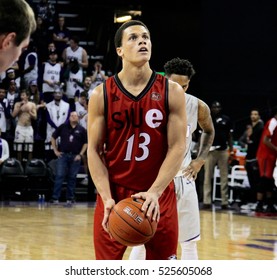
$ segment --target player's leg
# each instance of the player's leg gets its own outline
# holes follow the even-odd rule
[[[195,181],[186,179],[182,176],[174,178],[175,187],[176,191],[177,203],[178,221],[179,231],[178,239],[181,247],[181,260],[198,260],[197,241],[200,240],[200,218],[199,213],[198,198],[196,190]]]
[[[126,246],[124,246],[111,238],[107,232],[103,230],[102,224],[104,212],[104,206],[101,198],[98,194],[97,197],[96,206],[95,210],[94,219],[94,247],[96,260],[121,260],[126,249]]]
[[[143,245],[138,246],[132,247],[132,249],[129,256],[129,260],[145,260],[146,254],[145,246]]]
[[[146,252],[146,259],[153,260],[167,260],[176,259],[178,242],[178,220],[177,211],[176,198],[173,181],[166,189],[163,194],[160,198],[159,202],[160,206],[160,218],[156,232],[153,238],[145,244]]]

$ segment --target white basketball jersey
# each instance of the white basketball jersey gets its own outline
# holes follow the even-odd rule
[[[31,55],[35,56],[36,60],[34,68],[29,72],[25,74],[24,75],[24,80],[28,82],[28,83],[33,80],[37,80],[38,78],[38,57],[36,52],[30,52],[26,57],[25,59],[24,70],[30,67],[29,61],[28,59],[30,55]]]
[[[59,106],[58,104],[57,106],[54,100],[46,104],[47,109],[49,113],[50,118],[57,127],[58,127],[62,124],[67,120],[68,113],[70,108],[69,107],[69,103],[65,102],[66,101],[60,100]],[[50,142],[52,134],[55,130],[48,122],[47,125],[47,134],[45,142]]]
[[[46,62],[44,66],[43,79],[44,80],[54,82],[58,82],[60,81],[60,77],[61,67],[60,63],[52,64],[48,62]],[[42,87],[42,91],[45,92],[52,92],[54,91],[54,87],[50,87],[47,83],[43,83]]]
[[[68,98],[74,98],[76,90],[81,90],[81,86],[80,88],[77,83],[72,80],[75,79],[80,82],[83,82],[83,69],[80,65],[79,67],[79,71],[75,74],[71,72],[69,74],[69,78],[66,84],[66,94]],[[79,46],[77,50],[73,51],[70,46],[66,48],[66,57],[67,59],[76,58],[80,64],[82,61],[82,56],[83,48]]]
[[[179,242],[195,241],[200,240],[200,220],[198,204],[198,198],[196,190],[195,181],[192,179],[189,180],[182,175],[182,169],[186,168],[190,164],[191,160],[191,156],[192,134],[196,130],[198,122],[198,98],[195,97],[189,94],[186,94],[186,102],[187,124],[186,150],[182,164],[180,169],[174,179],[175,188],[177,200],[178,220],[179,227],[179,231],[178,238]]]
[[[176,176],[182,176],[182,170],[186,167],[188,166],[191,161],[191,155],[192,135],[195,130],[196,130],[198,122],[198,98],[195,97],[189,94],[186,94],[186,104],[187,124],[186,147],[186,149],[183,161],[181,167]]]
[[[66,50],[66,58],[70,60],[70,59],[75,58],[77,59],[80,64],[82,61],[82,56],[83,48],[79,46],[74,52],[71,47],[67,47]]]

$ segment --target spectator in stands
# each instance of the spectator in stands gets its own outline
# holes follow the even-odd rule
[[[66,94],[70,103],[71,107],[74,105],[75,101],[74,97],[77,90],[79,86],[78,86],[77,82],[82,82],[84,77],[83,69],[88,67],[88,56],[86,51],[83,47],[79,46],[79,40],[78,36],[72,36],[69,42],[70,46],[67,47],[63,52],[63,60],[66,65],[67,69],[65,70],[66,74]]]
[[[12,110],[13,110],[15,102],[20,101],[19,87],[17,85],[15,81],[16,80],[10,80],[9,85],[7,92],[7,99],[9,103],[11,111]]]
[[[3,85],[1,83],[0,86],[0,129],[2,133],[2,138],[6,139],[7,121],[10,117],[10,110],[8,101],[6,98],[6,91]]]
[[[277,213],[274,203],[273,191],[275,187],[273,173],[275,167],[277,155],[277,109],[275,109],[273,113],[273,117],[268,120],[264,126],[258,149],[257,154],[257,158],[259,167],[260,175],[260,187],[257,193],[257,201],[258,203],[255,211],[258,213],[264,213],[264,201],[266,198],[267,206],[265,212],[269,214],[273,214]],[[266,194],[266,197],[263,196]]]
[[[18,72],[18,71],[11,67],[7,69],[6,72],[5,78],[2,81],[3,85],[6,90],[8,90],[10,83],[11,80],[14,80],[18,88],[19,88],[21,83],[20,82],[21,78]]]
[[[48,59],[48,53],[47,48],[49,39],[48,32],[49,32],[45,25],[44,21],[39,15],[37,18],[37,28],[31,37],[32,39],[35,43],[37,47],[37,53],[39,61],[39,65]]]
[[[38,78],[38,65],[39,67],[38,61],[37,48],[34,41],[30,41],[30,43],[26,52],[26,56],[25,56],[23,68],[22,73],[22,78],[23,78],[21,87],[27,89],[31,81],[39,79]]]
[[[31,34],[35,31],[36,27],[36,23],[34,13],[32,9],[29,4],[25,1],[19,0],[0,0],[0,24],[1,28],[0,33],[0,73],[4,72],[8,68],[16,61],[18,60],[20,56],[23,49],[26,48],[29,42]]]
[[[2,137],[2,132],[0,127],[0,169],[1,171],[1,167],[4,161],[10,157],[9,146],[7,141],[3,138]]]
[[[57,62],[58,55],[56,49],[51,49],[48,54],[48,58],[49,58],[47,62],[43,63],[41,71],[42,88],[43,96],[45,102],[48,103],[53,100],[53,93],[56,87],[61,85],[62,81],[63,73],[63,69],[61,64]]]
[[[22,88],[20,95],[21,101],[15,103],[14,109],[12,113],[12,117],[15,118],[17,117],[17,123],[15,131],[14,144],[14,150],[17,151],[17,159],[22,162],[22,157],[23,145],[24,147],[24,151],[28,153],[28,159],[32,159],[33,146],[34,140],[34,131],[32,125],[32,120],[35,120],[37,117],[37,112],[35,103],[29,101],[30,93],[26,90]]]
[[[40,0],[39,4],[38,2],[35,8],[35,12],[36,16],[42,18],[45,23],[47,30],[53,24],[56,12],[56,10],[55,6],[53,2],[49,0]]]
[[[228,169],[229,151],[232,158],[234,156],[233,145],[233,125],[229,117],[229,116],[223,114],[221,105],[218,101],[214,101],[211,106],[211,114],[215,130],[215,135],[213,143],[205,163],[204,166],[204,187],[203,209],[211,209],[211,202],[212,180],[215,166],[218,165],[220,172],[221,198],[221,209],[224,210],[228,209]]]
[[[43,94],[39,91],[37,82],[38,81],[34,80],[30,82],[28,90],[30,93],[30,101],[35,103],[37,112],[37,119],[32,122],[34,132],[35,148],[40,145],[40,150],[44,150],[44,143],[46,136],[46,104],[43,99]],[[44,156],[40,156],[39,158],[44,158]]]
[[[76,81],[79,87],[76,91],[75,94],[75,101],[78,101],[81,93],[84,91],[86,92],[87,96],[87,98],[90,91],[91,91],[91,87],[92,81],[90,76],[86,76],[83,83],[80,83]]]
[[[7,92],[6,99],[7,97],[8,104],[10,111],[10,115],[12,114],[14,107],[15,103],[19,101],[20,101],[19,87],[17,87],[15,80],[10,80],[10,84],[8,89]],[[10,145],[12,141],[13,141],[15,133],[16,122],[14,118],[10,117],[12,118],[7,119],[7,125],[6,138]],[[10,146],[10,152],[11,150],[11,144]]]
[[[105,80],[109,77],[105,75],[105,71],[102,68],[102,63],[100,61],[96,61],[94,64],[94,70],[92,72],[91,81],[92,79],[91,89],[93,89],[97,86],[105,81]]]
[[[255,203],[257,194],[258,186],[260,182],[260,177],[258,164],[256,156],[262,133],[264,125],[264,123],[261,119],[258,109],[252,109],[250,115],[251,124],[247,125],[247,127],[245,131],[239,140],[239,144],[243,147],[247,149],[245,167],[247,174],[250,186],[250,191],[248,196],[242,198],[242,202],[241,209],[246,210],[251,209],[253,203]]]
[[[69,103],[63,100],[62,99],[63,94],[62,89],[57,87],[54,92],[54,100],[46,104],[47,109],[46,114],[47,125],[46,130],[45,150],[46,156],[46,160],[47,162],[55,158],[54,154],[53,153],[53,149],[51,143],[51,138],[53,133],[59,126],[67,121],[69,117],[70,111]]]
[[[52,32],[52,39],[56,47],[58,56],[58,61],[62,60],[62,54],[64,50],[68,45],[71,34],[70,30],[68,28],[65,23],[65,19],[63,16],[59,16],[58,18],[58,22],[54,25],[54,28]]]
[[[52,41],[51,40],[48,44],[48,55],[50,51],[56,50],[56,46],[54,42]],[[47,59],[48,61],[48,56]]]
[[[84,92],[81,92],[79,98],[78,97],[78,101],[75,102],[75,106],[74,111],[76,111],[78,115],[79,119],[79,123],[86,129],[87,129],[87,125],[88,101],[87,96],[88,96],[86,91],[82,91]]]
[[[47,46],[46,53],[47,51],[47,56],[43,62],[45,62],[49,60],[49,55],[51,52],[55,52],[58,53],[57,50],[55,43],[52,41],[50,41]],[[61,58],[59,60],[59,56],[58,55],[57,62],[61,63],[62,68],[64,64]]]
[[[82,91],[79,96],[78,101],[75,102],[75,106],[74,111],[76,111],[78,115],[79,119],[79,124],[85,128],[87,131],[87,127],[88,107],[88,96],[87,91]],[[84,171],[86,175],[86,176],[81,182],[81,184],[86,185],[88,185],[88,176],[89,172],[88,168],[87,157],[86,153],[85,153],[82,158],[83,163],[84,167]]]
[[[67,189],[66,196],[67,204],[71,205],[71,204],[75,202],[75,194],[76,178],[80,168],[81,164],[81,160],[87,149],[87,132],[79,123],[78,113],[74,111],[70,113],[69,123],[65,123],[59,126],[54,132],[52,136],[51,141],[54,152],[57,157],[56,170],[55,180],[53,192],[51,202],[55,204],[59,202],[62,186],[65,179],[67,176]],[[60,138],[59,143],[57,143],[57,138]]]

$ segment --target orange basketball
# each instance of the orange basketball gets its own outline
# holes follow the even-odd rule
[[[115,240],[122,244],[126,246],[135,246],[144,244],[152,238],[156,231],[157,227],[157,222],[152,220],[145,215],[145,213],[140,210],[142,205],[144,201],[142,199],[130,198],[132,197],[121,200],[112,208],[109,218],[109,229],[112,236]]]

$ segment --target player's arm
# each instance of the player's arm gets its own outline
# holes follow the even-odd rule
[[[214,138],[214,134],[215,134],[213,122],[211,116],[209,107],[206,103],[199,99],[198,100],[198,123],[201,129],[202,129],[202,133],[200,138],[200,142],[198,154],[196,159],[192,160],[188,167],[183,171],[184,176],[188,178],[188,179],[192,178],[195,180],[197,177],[197,175],[203,165],[204,164],[209,152],[209,150],[212,145]]]
[[[146,210],[148,207],[147,214],[149,216],[151,216],[153,211],[153,219],[158,221],[159,217],[159,205],[158,200],[161,195],[166,188],[172,180],[178,171],[182,162],[185,151],[186,137],[186,130],[187,124],[186,115],[185,96],[182,87],[175,82],[169,81],[169,112],[167,128],[168,150],[165,158],[161,166],[158,174],[156,179],[151,186],[147,192],[137,194],[134,196],[144,198],[145,200],[141,210]]]
[[[102,199],[105,206],[103,223],[102,224],[105,230],[107,231],[107,223],[109,214],[111,209],[115,203],[111,195],[109,180],[109,176],[108,171],[105,165],[103,160],[105,137],[106,126],[104,113],[104,104],[103,89],[103,85],[100,85],[94,89],[89,100],[88,111],[88,120],[87,124],[88,136],[88,147],[87,151],[88,161],[88,165],[91,176],[95,186],[98,192]]]
[[[277,151],[277,146],[274,145],[271,140],[273,134],[275,129],[277,129],[275,121],[273,123],[273,119],[272,119],[269,124],[269,126],[267,130],[267,132],[263,139],[262,140],[265,145],[269,148],[274,151]]]

